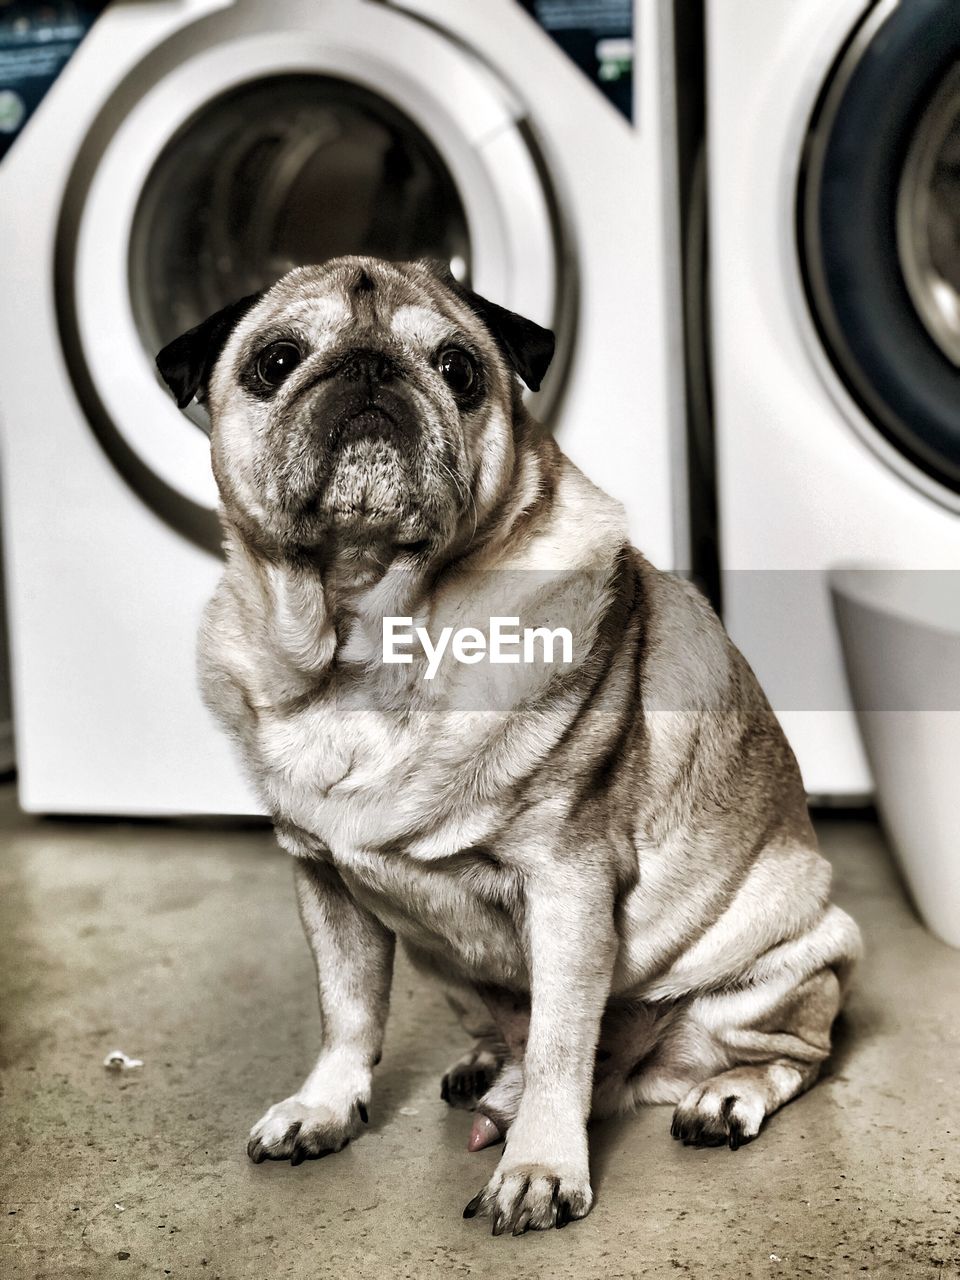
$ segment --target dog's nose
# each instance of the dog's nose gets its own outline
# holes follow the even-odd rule
[[[370,385],[390,382],[398,376],[398,371],[392,360],[381,351],[364,349],[350,352],[341,363],[338,371],[342,377],[355,382],[365,382]]]

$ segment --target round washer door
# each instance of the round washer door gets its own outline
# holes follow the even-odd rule
[[[68,193],[65,208],[79,211],[60,239],[71,247],[63,274],[67,299],[61,323],[79,392],[100,440],[127,478],[166,520],[205,545],[217,546],[216,496],[202,409],[180,413],[157,378],[153,357],[162,345],[232,300],[270,284],[291,267],[350,252],[396,258],[440,256],[478,291],[547,326],[555,322],[560,293],[553,203],[522,127],[522,111],[503,84],[467,51],[413,18],[361,0],[335,0],[323,6],[278,0],[273,4],[220,9],[156,48],[107,104],[74,173],[83,194]]]
[[[800,188],[799,213],[800,246],[809,303],[834,366],[870,421],[879,453],[905,477],[949,507],[960,508],[960,7],[955,0],[885,0],[871,6],[836,64],[812,119]]]

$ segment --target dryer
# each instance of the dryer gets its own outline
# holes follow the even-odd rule
[[[10,299],[0,318],[0,410],[4,433],[3,496],[21,804],[31,812],[250,814],[258,808],[227,743],[200,703],[193,670],[197,619],[220,573],[216,503],[202,410],[179,413],[157,382],[152,356],[164,343],[228,301],[268,284],[292,265],[347,252],[442,257],[479,292],[558,330],[558,356],[545,390],[532,404],[580,466],[624,502],[636,541],[662,566],[687,566],[671,30],[667,8],[653,0],[610,0],[591,6],[592,36],[571,8],[542,0],[403,0],[115,0],[100,17],[0,166],[0,278]],[[636,49],[632,121],[601,88],[628,71]],[[586,37],[594,62],[587,76],[570,54]]]
[[[707,46],[714,362],[721,551],[725,622],[763,682],[798,754],[808,792],[826,799],[865,799],[872,784],[847,693],[826,575],[833,567],[944,570],[942,590],[960,590],[960,283],[960,11],[954,0],[738,0],[707,0]]]

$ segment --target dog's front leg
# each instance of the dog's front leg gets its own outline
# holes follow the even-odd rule
[[[379,921],[354,901],[334,868],[325,863],[300,856],[295,861],[295,879],[302,923],[316,963],[322,1026],[322,1049],[314,1067],[295,1095],[273,1105],[251,1130],[247,1152],[254,1161],[289,1158],[293,1163],[341,1150],[367,1120],[373,1067],[379,1059],[388,1006],[395,938]]]
[[[523,1063],[523,1094],[500,1161],[491,1181],[466,1207],[463,1216],[492,1215],[494,1234],[564,1226],[572,1218],[584,1217],[592,1205],[586,1127],[591,1105],[592,1081],[600,1023],[609,992],[616,951],[612,887],[599,876],[572,875],[566,872],[549,883],[525,882],[525,942],[530,983],[530,1023]]]

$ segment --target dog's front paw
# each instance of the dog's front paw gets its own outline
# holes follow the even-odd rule
[[[517,1237],[529,1229],[563,1228],[572,1220],[585,1217],[594,1202],[587,1169],[542,1163],[524,1163],[508,1161],[506,1153],[493,1177],[484,1189],[470,1201],[463,1212],[463,1217],[488,1216],[492,1217],[492,1234],[501,1235],[508,1230]]]
[[[346,1116],[338,1115],[329,1107],[322,1105],[308,1105],[295,1095],[271,1106],[251,1131],[246,1153],[257,1164],[266,1159],[289,1159],[293,1165],[339,1151],[359,1132],[360,1125],[367,1122],[367,1110],[363,1100],[357,1099]]]

